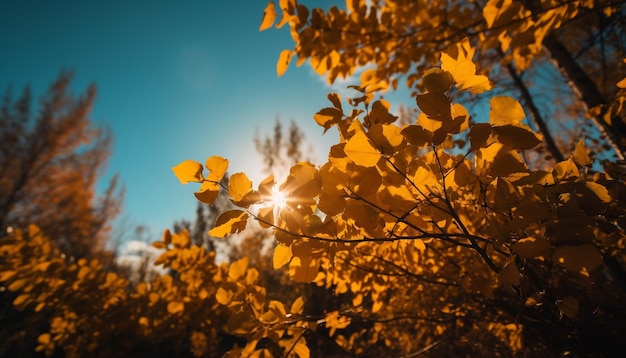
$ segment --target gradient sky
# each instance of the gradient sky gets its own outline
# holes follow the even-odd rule
[[[80,94],[91,83],[97,84],[98,94],[92,116],[95,122],[109,126],[114,133],[115,142],[107,176],[118,172],[126,189],[123,217],[133,224],[148,226],[153,235],[158,235],[176,219],[193,218],[196,202],[192,194],[197,188],[196,184],[181,185],[170,170],[172,166],[185,159],[193,159],[203,162],[210,155],[221,155],[231,160],[230,172],[246,171],[257,185],[261,178],[259,158],[251,141],[256,129],[269,134],[277,116],[285,123],[292,119],[304,130],[316,149],[315,157],[323,161],[329,147],[336,139],[331,135],[322,136],[322,128],[313,123],[312,114],[329,104],[325,95],[332,90],[307,66],[290,68],[282,78],[277,77],[275,67],[279,52],[294,45],[287,29],[258,31],[267,0],[231,1],[47,1],[23,0],[0,2],[0,92],[12,85],[16,91],[29,84],[35,95],[41,94],[63,69],[75,70],[73,93]],[[333,1],[301,1],[306,4],[324,5]]]

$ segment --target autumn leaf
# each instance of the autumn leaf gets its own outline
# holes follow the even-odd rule
[[[488,139],[491,133],[491,125],[488,123],[477,123],[472,125],[470,129],[469,135],[471,147],[473,150],[477,150],[480,148],[485,147],[487,143],[487,139]]]
[[[204,179],[202,172],[203,168],[201,164],[195,161],[191,160],[186,160],[171,168],[176,176],[182,184],[186,184],[190,182],[202,182]]]
[[[359,131],[348,141],[344,149],[347,156],[355,163],[362,166],[369,167],[375,166],[381,157],[381,153],[375,148],[373,146],[371,142],[367,137],[363,131]]]
[[[443,93],[449,91],[451,86],[453,85],[455,81],[454,78],[450,72],[437,68],[433,68],[426,71],[423,76],[423,85],[428,92],[439,93]]]
[[[286,50],[281,51],[276,67],[277,75],[280,77],[284,74],[287,69],[289,65],[293,55],[293,51],[285,49]]]
[[[429,119],[440,121],[452,120],[451,109],[451,105],[450,101],[447,96],[441,93],[427,93],[420,95],[416,96],[417,104],[422,111],[427,115]]]
[[[228,160],[223,158],[219,156],[210,156],[206,161],[206,167],[209,172],[207,179],[216,183],[220,182],[224,176],[228,168],[229,163]]]
[[[585,166],[589,166],[593,163],[587,152],[584,138],[583,138],[576,144],[575,149],[573,153],[573,159],[578,165]]]
[[[200,201],[207,204],[213,204],[217,198],[219,194],[220,187],[218,183],[211,181],[204,181],[201,185],[199,191],[195,192],[194,196]]]
[[[308,256],[298,257],[300,256],[294,256],[289,264],[289,272],[290,276],[294,281],[299,282],[312,282],[315,278],[319,271],[319,261]]]
[[[243,258],[238,260],[230,264],[228,275],[232,280],[237,280],[245,274],[248,267],[249,261],[250,260],[246,257]]]
[[[276,18],[276,10],[275,5],[273,1],[269,1],[269,2],[264,11],[263,18],[261,24],[259,28],[259,31],[263,31],[273,26],[274,23]]]
[[[491,85],[488,78],[483,75],[476,75],[476,67],[472,60],[475,50],[470,44],[468,39],[464,39],[463,41],[449,47],[446,51],[441,54],[441,69],[450,73],[454,79],[457,87],[461,90],[468,90],[472,93],[477,94],[491,89]]]
[[[313,117],[317,124],[323,127],[325,132],[334,125],[340,122],[342,118],[343,114],[340,109],[329,107],[321,110],[316,113]]]
[[[293,314],[302,314],[304,307],[304,301],[302,296],[299,296],[293,303],[290,309],[290,313]]]
[[[234,234],[239,232],[245,229],[247,223],[248,215],[245,211],[239,210],[229,210],[222,213],[217,219],[214,228],[209,231],[209,235],[216,237],[222,238],[228,235]]]
[[[278,269],[288,263],[292,256],[290,247],[286,245],[282,244],[278,244],[274,250],[273,261],[273,265],[274,269]]]
[[[389,113],[390,104],[387,101],[381,100],[373,102],[371,111],[367,117],[366,121],[369,122],[369,126],[380,123],[381,124],[389,124],[394,122],[398,117],[393,115]]]
[[[519,125],[525,117],[524,111],[519,102],[507,96],[496,96],[490,99],[490,118],[489,123],[494,126],[513,125]]]
[[[249,179],[245,173],[235,173],[230,177],[229,184],[229,193],[234,202],[241,201],[245,196],[252,188],[252,183]]]

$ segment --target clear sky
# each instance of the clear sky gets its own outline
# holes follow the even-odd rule
[[[98,94],[92,116],[95,122],[109,126],[114,133],[115,141],[108,174],[119,173],[127,191],[123,214],[131,223],[145,225],[156,235],[179,218],[193,219],[196,202],[192,194],[198,187],[192,184],[182,186],[169,169],[186,158],[203,162],[210,155],[221,155],[231,160],[230,172],[246,171],[258,185],[260,160],[252,141],[256,129],[269,134],[277,116],[285,123],[294,119],[317,149],[316,157],[322,161],[335,138],[331,135],[322,136],[322,128],[313,123],[312,114],[328,104],[326,94],[332,90],[307,66],[290,68],[282,78],[277,77],[275,67],[280,50],[294,47],[288,29],[258,31],[267,0],[220,1],[202,0],[192,1],[128,1],[0,0],[0,91],[4,92],[9,84],[18,89],[29,84],[35,95],[41,94],[63,69],[75,70],[74,93],[79,94],[91,83],[96,83]],[[301,1],[306,4],[324,5],[333,1]]]

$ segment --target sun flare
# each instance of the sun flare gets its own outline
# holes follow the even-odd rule
[[[280,191],[278,185],[276,185],[272,187],[272,192],[271,197],[272,205],[281,210],[285,208],[287,203],[287,199],[284,193]]]

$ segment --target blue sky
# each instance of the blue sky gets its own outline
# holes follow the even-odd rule
[[[294,47],[287,28],[258,32],[266,0],[232,1],[25,1],[0,1],[0,91],[4,92],[9,84],[17,90],[29,84],[36,95],[41,94],[63,69],[75,70],[74,93],[79,94],[92,82],[97,85],[98,94],[92,116],[95,122],[109,126],[114,133],[115,141],[108,174],[119,173],[127,191],[123,214],[131,223],[145,225],[156,235],[180,218],[194,218],[196,185],[181,186],[169,168],[185,159],[205,160],[210,155],[221,155],[231,160],[230,172],[246,171],[258,184],[260,159],[254,149],[252,139],[257,128],[269,134],[277,115],[284,122],[294,119],[315,146],[317,159],[323,160],[328,147],[335,139],[315,124],[311,115],[328,104],[326,95],[331,89],[306,66],[291,68],[279,79],[274,69],[280,50]],[[319,6],[333,1],[302,1]]]

